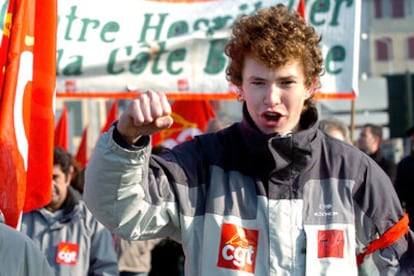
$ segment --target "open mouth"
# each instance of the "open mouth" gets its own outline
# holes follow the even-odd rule
[[[281,114],[272,112],[267,112],[263,114],[263,117],[268,121],[275,122],[279,120],[281,116]]]

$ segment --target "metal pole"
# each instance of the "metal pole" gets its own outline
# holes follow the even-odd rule
[[[413,126],[413,91],[411,74],[409,70],[407,70],[406,73],[406,89],[407,109],[406,115],[407,117],[407,125],[408,123],[407,129]]]
[[[356,111],[355,104],[355,99],[352,99],[351,102],[351,109],[350,130],[350,140],[351,144],[354,144],[354,140],[355,124],[355,109]]]

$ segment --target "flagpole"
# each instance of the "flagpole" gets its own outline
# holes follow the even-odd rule
[[[350,140],[351,144],[354,144],[354,140],[355,122],[355,112],[356,108],[355,99],[356,98],[351,99],[351,107],[350,130]]]

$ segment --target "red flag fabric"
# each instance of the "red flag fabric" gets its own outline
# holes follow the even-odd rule
[[[63,148],[66,151],[68,151],[68,122],[68,117],[66,105],[64,105],[61,115],[58,122],[57,122],[54,133],[54,146]]]
[[[4,19],[4,24],[3,33],[1,41],[0,52],[0,63],[1,67],[0,74],[0,88],[3,87],[4,74],[8,51],[10,43],[9,42],[11,31],[12,16],[14,7],[14,0],[10,0],[9,3],[8,9],[6,15]]]
[[[305,0],[301,0],[299,1],[298,10],[297,8],[298,13],[302,16],[303,19],[306,19],[305,14],[306,16],[305,11]]]
[[[105,132],[111,127],[112,123],[118,119],[118,102],[116,99],[112,105],[111,109],[110,110],[107,115],[106,123],[105,124],[101,130],[101,133],[103,133]]]
[[[83,131],[81,140],[79,145],[78,150],[75,156],[75,159],[79,164],[82,168],[86,166],[88,161],[87,152],[87,127],[85,127]]]
[[[51,191],[51,181],[53,161],[53,146],[54,114],[53,107],[56,73],[56,41],[57,11],[56,0],[18,0],[9,2],[11,14],[8,14],[6,18],[12,17],[9,23],[10,36],[8,40],[2,41],[2,48],[4,50],[3,43],[9,43],[5,63],[0,65],[4,73],[4,78],[0,93],[0,199],[0,208],[4,215],[6,224],[17,228],[21,213],[46,205],[50,201]]]
[[[152,136],[152,142],[153,146],[164,145],[162,146],[170,148],[187,140],[191,139],[195,136],[204,133],[209,120],[216,117],[215,111],[208,100],[177,100],[172,105],[172,115],[174,122],[170,128],[162,131]]]

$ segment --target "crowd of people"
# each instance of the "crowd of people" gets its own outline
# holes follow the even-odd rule
[[[414,221],[414,207],[410,186],[414,180],[414,128],[407,130],[407,137],[411,142],[411,153],[396,164],[382,155],[382,127],[372,124],[364,125],[357,141],[353,144],[347,125],[334,118],[320,120],[313,96],[320,87],[319,79],[323,71],[323,59],[319,45],[321,38],[312,26],[308,25],[298,13],[279,4],[238,19],[224,50],[230,61],[225,75],[238,89],[242,112],[242,121],[230,124],[216,119],[210,122],[207,132],[170,149],[151,147],[151,135],[172,125],[171,107],[164,93],[149,90],[132,101],[116,123],[98,139],[87,168],[78,168],[69,153],[55,147],[52,180],[52,197],[48,205],[23,215],[19,232],[0,223],[0,256],[8,260],[10,275],[109,275],[132,276],[199,275],[333,275],[339,272],[345,275],[414,275],[414,233],[412,229]],[[11,243],[31,258],[13,258],[3,250]]]

